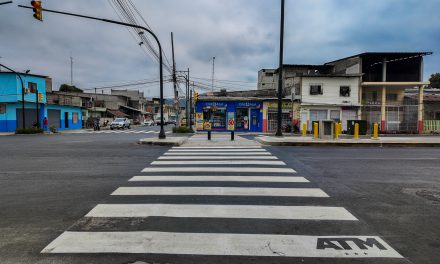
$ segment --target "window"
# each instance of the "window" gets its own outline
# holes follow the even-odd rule
[[[37,87],[37,83],[29,82],[28,83],[28,88],[31,94],[32,93],[36,93],[37,89],[38,89]]]
[[[336,121],[340,121],[340,111],[338,110],[331,110],[330,113],[330,119]]]
[[[340,86],[340,97],[350,97],[350,94],[351,90],[349,86]]]
[[[74,112],[73,114],[72,112],[72,120],[73,124],[77,124],[78,122],[78,113]]]
[[[247,108],[237,108],[235,114],[235,127],[240,130],[243,129],[249,129],[249,109]]]
[[[386,94],[386,100],[389,101],[397,101],[397,94],[395,94],[389,93],[391,94]]]
[[[272,77],[273,75],[274,74],[270,72],[266,72],[265,75],[268,77]]]
[[[310,95],[322,95],[323,93],[322,85],[320,84],[312,84],[314,85],[310,85]]]
[[[6,104],[0,104],[0,114],[5,114],[6,112]]]

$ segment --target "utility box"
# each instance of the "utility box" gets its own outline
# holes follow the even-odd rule
[[[332,120],[320,120],[319,123],[319,138],[322,139],[333,139],[334,135],[334,121]]]
[[[356,123],[359,124],[359,135],[366,135],[367,133],[367,121],[365,120],[348,120],[347,123],[347,134],[352,135],[354,135],[354,127]]]

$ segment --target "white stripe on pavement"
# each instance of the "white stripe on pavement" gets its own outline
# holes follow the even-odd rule
[[[266,150],[264,149],[253,149],[248,148],[244,149],[199,149],[195,150],[191,149],[171,149],[168,151],[173,152],[212,152],[216,152],[220,151],[225,152],[246,152],[244,151],[253,152],[266,152]]]
[[[201,155],[221,155],[238,156],[245,155],[258,156],[273,155],[269,152],[242,152],[238,153],[230,152],[225,152],[207,153],[199,152],[196,151],[187,153],[183,152],[167,152],[163,155],[176,156],[182,156]]]
[[[86,217],[146,217],[164,217],[197,218],[229,218],[252,219],[272,219],[295,220],[323,220],[346,221],[358,221],[355,217],[343,207],[304,206],[268,206],[246,205],[203,205],[181,204],[99,204],[88,213]]]
[[[193,160],[189,161],[187,160],[185,161],[154,161],[150,164],[153,165],[287,165],[282,161],[276,161],[256,160],[228,160],[208,161],[204,160],[196,161],[198,160]]]
[[[263,188],[219,187],[152,187],[120,187],[114,191],[111,195],[126,196],[149,195],[192,195],[197,196],[201,195],[206,196],[211,196],[215,195],[222,196],[268,196],[291,197],[329,197],[325,192],[317,188]]]
[[[278,158],[274,156],[232,156],[234,157],[228,156],[188,156],[184,155],[186,156],[162,156],[157,159],[162,160],[223,160],[228,159],[241,160],[245,159],[260,160],[277,160]]]
[[[222,255],[245,256],[292,257],[339,258],[403,258],[400,254],[390,247],[387,243],[377,236],[317,236],[282,235],[246,234],[191,233],[156,232],[150,231],[124,232],[78,232],[66,231],[40,252],[43,253],[104,253],[161,254],[196,255]],[[336,241],[346,242],[341,244]]]
[[[308,183],[309,181],[303,177],[296,177],[286,176],[282,177],[270,176],[135,176],[128,181],[154,181],[178,182],[185,181],[191,181],[214,182],[222,181],[227,182],[273,182]]]
[[[250,149],[248,148],[257,149],[261,149],[261,146],[232,146],[214,147],[208,147],[198,146],[196,147],[174,147],[171,149]]]
[[[250,172],[255,173],[259,172],[266,173],[296,173],[296,171],[290,168],[275,168],[253,167],[147,167],[141,171],[146,173],[151,172]]]

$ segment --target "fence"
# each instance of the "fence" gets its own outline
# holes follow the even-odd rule
[[[401,106],[386,106],[385,131],[389,133],[417,133],[418,129],[418,105],[403,105]],[[368,133],[371,133],[373,128],[374,123],[381,124],[381,107],[376,105],[372,106],[362,106],[362,119],[367,121],[367,127]]]
[[[277,123],[278,125],[277,118],[277,113],[273,113],[269,112],[268,114],[267,125],[267,132],[275,132],[277,129]],[[292,124],[292,118],[291,118],[289,113],[282,113],[282,126],[283,132],[290,132],[290,131]]]
[[[425,120],[424,123],[424,132],[427,133],[439,133],[440,131],[440,120]]]

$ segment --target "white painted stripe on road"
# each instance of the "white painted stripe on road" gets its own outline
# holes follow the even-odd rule
[[[308,183],[309,181],[303,177],[296,177],[286,176],[282,177],[270,176],[135,176],[128,181],[144,181],[148,182],[150,181],[154,182],[158,181],[175,182],[197,181],[208,182],[262,182],[269,182],[302,183]]]
[[[118,253],[141,254],[166,254],[189,255],[217,255],[287,257],[345,258],[403,258],[400,254],[390,247],[387,243],[377,236],[313,236],[289,235],[243,234],[197,233],[158,232],[150,231],[124,232],[78,232],[66,231],[40,252],[43,253]],[[333,244],[333,248],[326,246],[321,244],[328,241]],[[347,241],[346,245],[341,245],[337,242],[331,242],[336,240]],[[351,248],[344,249],[343,246]]]
[[[252,219],[272,219],[295,220],[323,220],[346,221],[358,221],[355,217],[343,207],[304,206],[268,206],[246,205],[202,205],[180,204],[99,204],[88,213],[85,217],[113,217],[117,218],[122,217],[164,217],[197,218],[229,218]]]
[[[247,155],[254,156],[258,156],[273,155],[269,152],[242,152],[238,153],[230,152],[222,152],[208,153],[193,151],[195,152],[187,152],[189,153],[183,152],[167,152],[163,155],[176,156],[182,156],[201,155],[223,155],[236,156]]]
[[[141,171],[146,173],[151,172],[244,172],[259,173],[257,172],[266,173],[296,173],[296,171],[290,168],[276,168],[254,167],[147,167]]]
[[[242,160],[246,160],[250,159],[255,160],[277,160],[278,158],[274,156],[232,156],[234,157],[228,156],[188,156],[184,155],[186,156],[162,156],[157,159],[162,160],[223,160],[227,159]]]
[[[266,152],[266,150],[264,149],[257,149],[247,148],[245,149],[220,149],[222,150],[216,149],[199,149],[195,150],[191,149],[171,149],[168,151],[173,152],[213,152],[219,152],[217,151],[226,152],[247,152],[245,151],[252,152]]]
[[[110,195],[126,196],[149,195],[193,195],[197,196],[201,195],[206,196],[211,196],[215,195],[224,196],[268,196],[291,197],[329,197],[325,192],[317,188],[252,188],[244,187],[246,188],[238,187],[153,187],[147,186],[149,187],[120,187]]]
[[[250,149],[248,148],[257,149],[261,149],[261,146],[232,146],[214,147],[208,147],[198,146],[196,147],[174,147],[171,149]]]
[[[282,161],[276,161],[256,160],[220,160],[214,161],[198,160],[200,161],[195,160],[191,160],[191,161],[186,160],[184,161],[154,161],[150,164],[153,165],[287,165]]]

